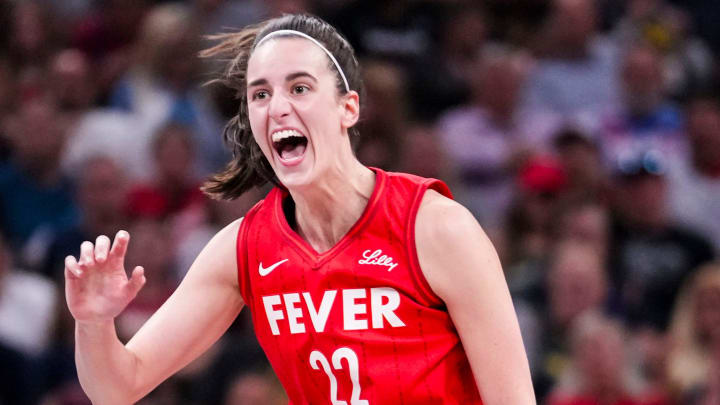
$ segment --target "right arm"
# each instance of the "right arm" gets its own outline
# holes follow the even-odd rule
[[[240,219],[221,230],[207,245],[199,255],[176,291],[144,325],[125,346],[118,339],[113,320],[135,296],[145,281],[142,267],[135,268],[130,278],[126,277],[123,262],[129,238],[128,232],[119,232],[111,249],[109,239],[103,235],[95,243],[83,242],[79,263],[70,255],[66,260],[66,296],[70,310],[76,321],[76,363],[82,387],[95,404],[110,405],[114,404],[125,405],[139,400],[167,378],[207,350],[227,329],[239,313],[244,304],[238,288],[237,275],[236,242]]]

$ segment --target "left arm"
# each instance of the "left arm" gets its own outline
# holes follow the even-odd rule
[[[528,362],[511,298],[498,257],[493,246],[470,212],[459,204],[429,189],[421,202],[416,222],[416,242],[418,257],[423,274],[434,291],[446,304],[451,317],[457,329],[470,363],[479,392],[485,405],[531,405],[536,403],[532,386]]]

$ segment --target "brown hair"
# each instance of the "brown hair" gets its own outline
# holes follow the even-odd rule
[[[363,86],[359,66],[352,47],[346,39],[332,26],[319,18],[308,15],[285,15],[245,28],[239,32],[215,35],[209,38],[221,41],[217,45],[201,52],[201,57],[216,57],[222,59],[226,66],[221,76],[209,83],[220,83],[235,91],[240,103],[238,112],[225,126],[223,137],[226,144],[232,150],[233,158],[223,171],[212,176],[203,186],[203,191],[213,198],[222,199],[233,199],[238,197],[250,188],[263,185],[269,182],[279,186],[279,182],[272,168],[253,138],[248,116],[246,88],[246,77],[249,58],[260,40],[272,32],[280,30],[294,30],[306,34],[320,42],[337,60],[347,79],[350,89],[359,93],[362,101]],[[344,95],[347,91],[338,70],[328,57],[328,67],[336,74],[336,86],[339,94]],[[357,135],[357,128],[349,128],[350,135]]]

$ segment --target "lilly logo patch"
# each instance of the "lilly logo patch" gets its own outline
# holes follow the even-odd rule
[[[360,259],[357,263],[362,264],[377,265],[386,267],[389,269],[386,271],[392,271],[397,265],[392,257],[382,254],[382,250],[378,249],[374,251],[370,250],[364,251],[362,255],[364,259]]]

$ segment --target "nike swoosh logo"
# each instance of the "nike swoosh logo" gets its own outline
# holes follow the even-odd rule
[[[288,261],[288,259],[284,259],[266,268],[263,267],[261,261],[259,264],[259,273],[261,276],[265,276],[275,269],[277,267],[287,261]]]

